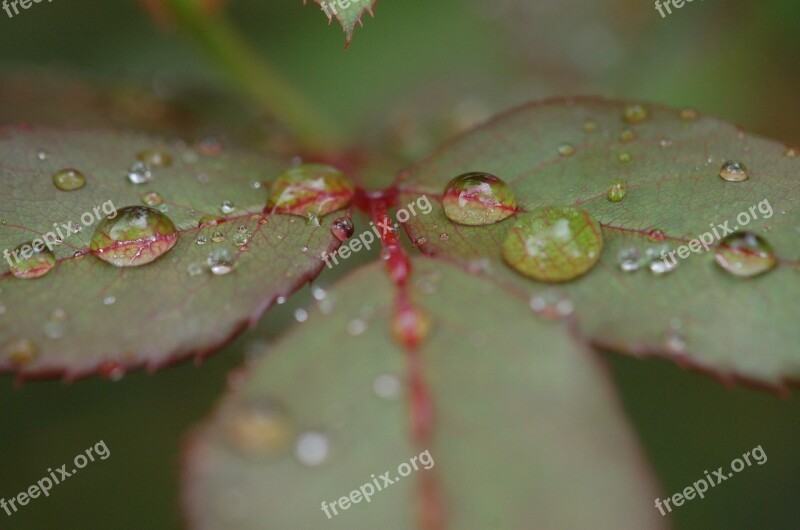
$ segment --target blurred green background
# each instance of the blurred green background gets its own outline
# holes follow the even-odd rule
[[[590,94],[657,101],[678,106],[692,106],[793,146],[800,144],[800,4],[783,0],[693,2],[662,20],[649,0],[436,0],[383,0],[345,53],[343,34],[335,24],[328,28],[319,7],[298,2],[232,1],[227,13],[258,50],[340,125],[348,138],[369,137],[402,164],[415,159],[464,126],[517,103],[555,95]],[[152,375],[135,372],[116,382],[92,379],[68,385],[58,382],[15,384],[12,376],[0,376],[0,497],[9,498],[102,438],[108,444],[112,457],[90,466],[9,518],[0,511],[0,528],[151,529],[180,527],[178,461],[184,434],[207,415],[224,389],[230,372],[243,363],[254,342],[269,341],[290,323],[293,308],[309,301],[306,289],[287,304],[272,309],[263,323],[198,367],[188,362]],[[626,408],[657,473],[665,495],[679,490],[760,443],[770,460],[764,465],[747,469],[700,500],[689,502],[669,515],[674,527],[686,529],[800,528],[800,421],[800,401],[746,388],[729,389],[706,376],[681,370],[666,362],[607,356]],[[229,92],[232,103],[218,104],[227,82],[180,34],[160,31],[133,1],[80,2],[56,0],[34,5],[11,20],[0,11],[0,71],[4,79],[26,72],[45,72],[123,87],[149,87],[158,97],[207,106],[208,124],[192,129],[192,134],[228,135],[230,126],[238,129],[237,140],[250,140],[235,113],[258,122],[258,114],[244,97]],[[23,113],[58,105],[59,81],[54,82],[49,100],[16,106],[0,87],[0,119],[27,119]],[[78,107],[62,109],[61,119],[77,126],[96,123]],[[318,280],[323,284],[333,280],[327,272]]]

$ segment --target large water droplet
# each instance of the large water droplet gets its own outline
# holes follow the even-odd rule
[[[230,273],[234,267],[234,259],[228,248],[217,248],[210,253],[207,259],[208,266],[212,273],[216,275],[224,275]]]
[[[354,188],[347,178],[342,172],[331,166],[315,164],[303,164],[286,170],[276,177],[271,186],[270,193],[265,212],[284,213],[306,217],[312,225],[314,220],[350,205],[354,192]]]
[[[91,239],[90,250],[94,255],[111,264],[120,267],[140,266],[151,262],[169,251],[177,243],[178,233],[174,224],[166,215],[159,211],[145,206],[130,206],[118,210],[117,216],[112,219],[105,218],[98,225]]]
[[[492,224],[508,218],[517,211],[517,201],[511,189],[504,181],[497,177],[486,173],[473,172],[460,175],[451,180],[446,186],[442,200],[445,214],[451,221],[461,224],[475,226]]]
[[[84,187],[86,182],[85,176],[80,171],[73,169],[63,169],[53,174],[53,183],[59,190],[66,191],[72,191],[80,189]]]
[[[607,194],[608,200],[612,202],[620,202],[625,198],[627,190],[627,185],[625,181],[621,180],[617,180],[612,183],[609,188]]]
[[[340,241],[345,241],[353,236],[355,228],[351,219],[347,217],[340,217],[333,222],[331,226],[331,231],[336,238]]]
[[[734,182],[738,182],[746,180],[748,177],[748,172],[746,166],[742,163],[738,161],[726,161],[723,165],[718,176],[727,181]]]
[[[737,232],[726,237],[720,241],[715,250],[715,261],[726,271],[736,276],[743,277],[752,277],[767,272],[776,266],[778,260],[772,247],[765,239],[751,232]]]
[[[548,282],[561,282],[573,279],[589,271],[599,260],[603,245],[602,231],[599,223],[585,211],[570,206],[538,208],[529,213],[520,215],[518,221],[509,231],[503,246],[503,256],[506,262],[519,273],[537,280]]]
[[[225,215],[231,214],[235,210],[235,206],[234,205],[231,201],[227,200],[223,200],[220,206],[220,211]]]
[[[7,258],[10,264],[10,270],[15,277],[23,279],[29,279],[38,278],[48,273],[55,265],[56,259],[52,251],[39,242],[35,246],[32,242],[28,242],[21,245],[11,252]]]
[[[317,431],[308,431],[299,436],[296,443],[295,454],[299,461],[306,466],[316,466],[320,465],[326,461],[329,455],[330,449],[330,443],[327,435]]]

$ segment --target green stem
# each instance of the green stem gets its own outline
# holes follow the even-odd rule
[[[331,151],[342,145],[341,137],[333,126],[287,81],[270,65],[257,55],[229,23],[223,17],[207,15],[199,9],[197,0],[164,0],[180,26],[192,36],[223,71],[229,75],[238,88],[252,98],[262,109],[289,129],[307,149],[322,151]]]

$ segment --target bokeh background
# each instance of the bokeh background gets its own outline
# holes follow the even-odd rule
[[[343,34],[335,24],[328,28],[320,8],[297,1],[233,0],[226,13],[258,51],[339,124],[346,139],[366,138],[402,166],[425,154],[444,139],[499,110],[527,101],[557,95],[595,94],[694,107],[790,145],[800,145],[800,3],[781,0],[691,2],[662,20],[649,0],[383,0],[345,53]],[[139,529],[181,528],[178,481],[181,444],[186,431],[206,416],[226,386],[230,372],[291,324],[294,307],[309,303],[308,288],[284,305],[272,309],[264,322],[199,366],[188,362],[154,374],[134,373],[114,382],[95,378],[68,385],[58,382],[16,384],[12,376],[0,376],[0,497],[9,498],[102,438],[111,450],[110,459],[91,465],[9,518],[0,511],[0,528]],[[215,135],[230,143],[268,146],[270,127],[244,95],[228,89],[228,81],[181,32],[159,28],[133,0],[80,1],[56,0],[37,4],[10,20],[0,10],[0,121],[49,121],[79,126],[96,125],[109,108],[126,116],[117,125],[151,129],[161,105],[184,105],[199,118],[180,131],[189,136]],[[637,360],[605,353],[626,409],[659,478],[664,495],[675,492],[759,444],[769,457],[765,465],[748,468],[701,499],[688,502],[669,515],[675,529],[800,528],[800,399],[748,388],[728,388],[707,376],[685,371],[661,360]],[[104,106],[68,104],[82,85],[103,86]],[[154,107],[130,109],[142,91],[155,99]],[[325,271],[317,283],[328,286],[335,278]]]

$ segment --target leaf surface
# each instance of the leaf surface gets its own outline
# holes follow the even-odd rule
[[[553,205],[574,205],[587,211],[603,225],[604,248],[601,260],[587,275],[557,287],[558,293],[571,299],[581,334],[598,347],[636,355],[657,354],[726,379],[739,378],[774,387],[800,376],[800,328],[793,323],[800,291],[798,231],[800,227],[800,160],[782,145],[746,133],[713,117],[682,118],[678,109],[651,105],[649,118],[633,125],[622,118],[626,103],[592,98],[579,98],[526,105],[501,116],[450,143],[423,162],[402,173],[397,183],[401,206],[423,193],[440,198],[448,180],[467,171],[485,171],[504,179],[513,189],[522,212]],[[439,201],[430,214],[412,217],[405,226],[413,240],[423,238],[422,252],[455,263],[530,298],[550,288],[518,274],[502,260],[502,244],[518,214],[494,225],[473,227],[457,225],[445,217]],[[751,279],[736,278],[715,264],[713,252],[690,253],[670,274],[652,274],[645,262],[636,272],[622,272],[618,253],[634,247],[643,259],[649,249],[659,250],[662,244],[673,250],[727,222],[729,228],[746,229],[764,237],[774,248],[780,262],[775,270]],[[728,182],[718,176],[725,161],[741,161],[749,170],[749,178],[741,182]],[[611,202],[606,195],[610,186],[619,179],[627,183],[627,194],[621,202]]]
[[[374,9],[379,0],[345,0],[343,4],[336,0],[314,0],[323,10],[328,18],[329,23],[335,18],[339,21],[346,35],[346,47],[348,47],[352,39],[356,24],[363,25],[362,20],[363,14],[368,13],[374,17]]]
[[[191,355],[206,355],[227,341],[237,330],[256,321],[277,297],[285,296],[317,274],[322,266],[320,254],[339,245],[329,230],[336,213],[323,217],[321,227],[313,227],[297,216],[261,214],[267,199],[268,179],[288,167],[286,161],[223,150],[217,144],[205,145],[200,151],[146,137],[113,132],[90,132],[37,128],[0,128],[0,249],[10,250],[70,222],[83,228],[77,235],[62,228],[63,243],[54,247],[56,266],[41,278],[22,279],[10,274],[10,261],[0,262],[0,369],[31,377],[77,377],[98,371],[117,378],[127,369],[145,365],[151,369]],[[147,192],[156,192],[165,200],[161,206],[180,232],[176,246],[154,262],[137,267],[116,268],[86,252],[102,210],[142,204]],[[125,177],[140,151],[156,148],[172,158],[172,166],[152,168],[153,180],[136,186]],[[53,186],[53,174],[63,168],[76,168],[87,177],[84,188],[64,192]],[[208,256],[224,247],[236,264],[232,272],[216,276],[209,271]],[[221,212],[222,201],[230,201],[235,209],[227,214]],[[217,226],[199,223],[205,217],[220,220]]]
[[[436,413],[431,441],[412,440],[408,430],[409,391],[406,354],[389,333],[395,291],[380,264],[372,264],[353,273],[328,292],[328,312],[315,311],[264,358],[233,379],[238,382],[221,403],[212,419],[195,432],[188,443],[183,479],[184,504],[192,529],[328,528],[333,529],[374,528],[450,528],[484,530],[488,528],[661,528],[662,518],[652,504],[657,492],[598,360],[570,336],[563,325],[535,319],[524,301],[456,268],[417,257],[409,296],[432,320],[431,334],[418,350]],[[400,465],[428,450],[431,461],[373,496],[328,519],[321,508],[322,500],[331,503],[384,473],[394,481]],[[298,461],[296,443],[310,431],[323,433],[328,439],[328,457],[313,467]],[[397,394],[381,398],[375,394],[388,374],[399,382]],[[443,514],[436,524],[419,525],[422,512]]]

